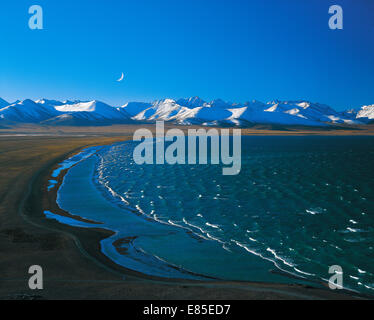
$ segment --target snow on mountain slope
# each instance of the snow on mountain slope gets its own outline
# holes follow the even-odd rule
[[[176,101],[179,105],[184,106],[189,108],[204,107],[208,107],[227,108],[232,107],[233,103],[226,102],[221,99],[216,99],[210,102],[207,102],[196,96],[197,97],[186,98],[188,99],[183,98]]]
[[[11,121],[30,123],[35,123],[44,122],[51,119],[57,120],[60,122],[69,118],[74,118],[76,122],[79,120],[99,122],[105,121],[108,122],[121,122],[130,120],[130,117],[126,111],[120,111],[116,108],[99,101],[81,102],[70,104],[65,104],[59,101],[43,99],[34,101],[28,99],[11,105],[4,108],[0,109],[0,119]],[[71,117],[60,117],[64,115],[71,115]]]
[[[178,100],[185,105],[181,105],[172,99],[166,99],[155,102],[152,107],[144,110],[134,117],[134,119],[152,121],[156,120],[173,121],[182,124],[196,124],[213,121],[219,121],[224,120],[232,114],[229,111],[218,107],[212,107],[204,103],[200,98],[194,98]],[[201,105],[201,102],[205,106],[192,107],[195,105]]]
[[[302,101],[289,101],[281,102],[277,101],[272,103],[271,107],[267,108],[266,111],[271,112],[280,112],[285,113],[296,116],[313,121],[321,122],[342,123],[352,123],[352,119],[348,118],[344,118],[342,114],[337,112],[330,107],[326,105],[317,103],[313,103]]]
[[[209,101],[209,105],[210,107],[221,108],[228,108],[232,106],[234,104],[226,102],[221,99],[216,99],[214,100],[210,102]]]
[[[202,122],[219,121],[223,121],[229,118],[232,114],[228,109],[223,108],[219,106],[211,106],[207,107],[203,107],[198,110],[195,115],[195,118],[202,121]]]
[[[9,105],[9,103],[5,100],[1,98],[0,99],[0,109],[5,107]]]
[[[197,97],[193,97],[185,99],[186,98],[179,99],[176,101],[179,105],[190,108],[202,107],[202,106],[206,105],[206,102],[200,98],[196,96]]]
[[[157,101],[150,107],[133,116],[134,120],[151,121],[159,120],[172,121],[182,124],[202,124],[206,125],[215,124],[222,124],[245,125],[249,123],[280,124],[289,125],[324,126],[329,123],[333,123],[360,124],[360,122],[348,115],[337,112],[327,105],[302,101],[274,101],[266,104],[255,100],[241,104],[234,104],[218,99],[208,103],[198,97],[176,100],[168,99]]]
[[[363,124],[374,121],[374,105],[366,105],[368,106],[363,106],[360,108],[354,108],[341,112],[342,116],[352,120],[355,123],[359,123]]]
[[[356,118],[360,120],[369,120],[369,121],[374,119],[374,104],[372,105],[363,106],[358,112]]]
[[[231,109],[229,110],[232,112],[232,116],[227,119],[236,125],[245,125],[246,122],[252,123],[271,124],[296,125],[317,126],[325,125],[324,124],[316,121],[311,120],[295,115],[287,113],[271,111],[263,110],[257,107],[248,106],[246,107]]]
[[[346,118],[354,120],[355,119],[356,119],[358,111],[361,109],[359,108],[357,109],[351,109],[341,112],[341,115]]]
[[[49,106],[44,106],[46,105],[36,103],[30,99],[26,99],[26,100],[15,103],[4,108],[0,109],[0,119],[8,120],[9,121],[24,122],[37,123],[39,122],[55,116],[59,114],[53,107]]]
[[[135,116],[141,112],[151,107],[152,105],[151,103],[139,102],[129,102],[119,108],[120,110],[125,111],[131,116]]]
[[[146,120],[150,121],[155,120],[162,120],[166,121],[175,120],[179,120],[175,117],[179,114],[182,114],[188,112],[189,108],[179,105],[175,100],[171,99],[160,100],[155,102],[150,108],[144,110],[134,117],[134,119],[139,120]]]
[[[325,126],[333,123],[360,124],[374,121],[374,105],[365,106],[359,109],[343,112],[337,112],[327,105],[302,101],[275,101],[264,103],[254,100],[243,104],[231,103],[218,99],[206,102],[198,97],[177,100],[169,99],[159,100],[152,103],[138,102],[130,102],[118,108],[99,101],[62,101],[42,99],[36,101],[26,100],[9,105],[5,100],[0,99],[0,120],[23,122],[42,123],[53,125],[90,125],[95,124],[99,125],[117,123],[126,123],[132,121],[148,121],[153,122],[157,120],[169,121],[181,124],[226,125],[236,125],[245,126],[251,124],[271,124],[317,126]]]
[[[76,103],[74,104],[67,104],[63,105],[55,106],[55,109],[61,113],[73,115],[76,118],[88,120],[124,120],[128,120],[129,118],[128,113],[120,111],[116,108],[99,101],[93,100],[94,101]]]
[[[37,100],[36,99],[35,103],[40,104],[51,106],[57,106],[65,104],[65,103],[62,102],[57,100],[55,100],[43,99],[45,98]]]

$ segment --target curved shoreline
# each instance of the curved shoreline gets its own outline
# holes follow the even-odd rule
[[[115,269],[109,268],[104,264],[94,258],[90,254],[84,247],[82,240],[77,234],[73,232],[73,227],[69,228],[64,228],[65,225],[48,220],[43,213],[43,206],[45,202],[52,200],[56,210],[61,210],[62,215],[70,216],[59,208],[57,202],[48,196],[48,182],[51,178],[51,173],[54,167],[68,158],[82,151],[86,146],[81,146],[48,163],[35,173],[28,185],[25,195],[19,205],[18,212],[26,221],[36,227],[55,232],[60,232],[72,238],[75,244],[82,255],[86,257],[99,266],[113,273],[119,273]],[[101,229],[92,229],[92,234],[91,236],[99,241],[109,235]],[[64,174],[61,174],[61,178],[63,179]]]
[[[32,185],[39,184],[39,190],[30,191],[30,195],[25,197],[26,201],[32,202],[36,199],[31,195],[37,191],[42,195],[38,205],[40,214],[33,217],[34,221],[28,219],[27,215],[23,215],[30,223],[49,230],[59,231],[72,236],[79,249],[84,256],[88,256],[98,264],[106,269],[116,273],[120,272],[121,276],[129,276],[141,279],[172,282],[185,281],[201,282],[201,280],[193,280],[181,278],[170,278],[154,276],[127,268],[116,263],[105,255],[101,250],[100,246],[100,242],[115,234],[115,232],[107,229],[99,228],[102,223],[83,218],[77,215],[73,215],[61,208],[57,202],[57,197],[58,191],[64,180],[65,176],[71,168],[78,164],[80,161],[75,164],[71,167],[60,171],[58,177],[53,177],[52,173],[56,167],[69,158],[82,152],[88,146],[83,146],[57,159],[52,164],[34,177],[35,181],[31,182]],[[45,216],[44,211],[49,211],[53,214],[72,219],[82,222],[97,225],[97,227],[86,228],[77,226],[72,226],[50,219]],[[196,276],[214,280],[221,280],[218,279],[185,271]],[[48,184],[51,179],[57,180],[53,187],[48,190]],[[91,155],[93,156],[98,150]],[[170,265],[169,266],[174,268],[174,266]],[[94,146],[99,148],[100,146]],[[95,242],[95,245],[91,242]]]
[[[213,281],[209,281],[178,279],[174,279],[152,276],[120,266],[111,260],[102,253],[100,249],[100,241],[112,235],[112,232],[99,228],[92,228],[88,229],[66,225],[57,222],[46,218],[43,213],[46,204],[60,215],[77,219],[79,216],[73,216],[61,209],[56,202],[57,192],[68,169],[60,173],[58,180],[58,184],[48,192],[48,182],[54,167],[69,157],[79,152],[89,146],[83,146],[72,150],[66,154],[48,163],[37,172],[29,184],[29,190],[25,195],[23,201],[19,204],[19,209],[23,217],[29,222],[36,226],[56,232],[61,232],[70,236],[74,241],[81,253],[97,265],[128,280],[149,281],[156,283],[169,284],[184,284],[208,287],[234,288],[251,290],[252,291],[262,291],[280,293],[290,297],[305,299],[319,299],[318,295],[331,295],[331,298],[345,298],[364,297],[360,294],[356,295],[348,291],[342,291],[335,293],[325,289],[316,288],[305,285],[268,283],[237,281],[225,281],[221,280]],[[305,291],[305,293],[296,293],[294,289]]]
[[[65,182],[66,175],[76,166],[82,163],[83,166],[88,167],[83,163],[91,159],[94,163],[93,168],[98,163],[95,157],[104,147],[99,145],[92,150],[84,149],[77,155],[82,155],[82,158],[78,160],[73,164],[64,170],[55,169],[54,172],[59,171],[58,175],[53,175],[53,178],[57,179],[52,188],[47,189],[47,197],[52,198],[47,210],[43,210],[45,215],[49,218],[55,219],[61,223],[76,228],[80,228],[80,223],[76,224],[74,221],[84,222],[81,228],[86,229],[97,229],[104,232],[107,236],[100,240],[99,247],[102,254],[115,264],[127,271],[136,272],[140,274],[159,279],[194,280],[220,280],[220,279],[190,271],[164,261],[159,261],[160,265],[170,269],[170,276],[166,275],[155,275],[147,272],[148,263],[145,260],[146,271],[135,268],[129,268],[126,264],[118,262],[109,256],[104,248],[103,240],[108,240],[120,255],[127,256],[133,261],[145,259],[151,259],[155,257],[134,246],[134,240],[143,236],[142,234],[137,234],[131,236],[128,234],[123,235],[119,238],[115,237],[118,233],[115,229],[106,227],[101,227],[102,222],[96,222],[76,214],[72,214],[66,209],[62,209],[62,205],[59,198],[59,194]],[[155,221],[139,213],[135,212],[134,213],[148,221]],[[108,200],[100,189],[96,190],[103,194],[101,198],[107,202]],[[171,272],[174,270],[180,274],[172,276]],[[67,218],[69,220],[64,222],[59,216]],[[73,162],[74,155],[67,160]],[[58,164],[63,167],[64,162]],[[95,180],[92,176],[89,180]],[[132,211],[132,207],[127,209]],[[97,181],[92,184],[96,185]]]

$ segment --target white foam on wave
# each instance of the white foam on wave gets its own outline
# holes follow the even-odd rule
[[[223,244],[222,248],[227,251],[231,253],[233,252],[225,245],[227,244]]]
[[[184,218],[182,220],[185,224],[200,230],[203,234],[204,233],[206,232],[200,227],[189,222]]]
[[[300,277],[305,279],[305,277],[299,275],[284,269],[279,266],[275,260],[268,258],[259,253],[254,250],[251,249],[246,245],[236,240],[232,239],[230,240],[233,242],[238,246],[242,248],[248,252],[257,256],[272,263],[273,264],[280,270],[284,272],[295,276]]]
[[[305,211],[310,214],[313,215],[321,214],[325,211],[327,210],[325,209],[324,209],[317,207],[319,208],[314,208],[306,209]]]
[[[192,231],[193,230],[189,229],[190,231],[206,240],[213,240],[221,242],[219,243],[224,243],[224,242],[217,238],[211,237],[213,236],[209,236],[208,232],[203,229],[200,227],[189,222],[184,218],[181,220],[187,225],[194,228],[198,229],[202,234],[197,233]],[[202,235],[203,234],[207,236],[206,237]]]
[[[358,291],[344,286],[340,286],[342,287],[340,288],[351,292],[358,293],[360,292]],[[331,283],[331,280],[327,279],[322,277],[321,280],[327,283],[327,284]],[[361,285],[363,285],[359,282],[356,284]]]
[[[220,229],[220,226],[213,224],[212,224],[208,222],[206,222],[206,225],[216,229]]]
[[[315,274],[308,273],[304,271],[302,271],[295,267],[293,267],[294,270],[302,274],[309,276],[315,276]]]
[[[183,218],[183,222],[187,225],[189,225],[200,230],[206,237],[200,233],[194,232],[191,228],[181,225],[170,219],[165,221],[154,213],[154,210],[152,210],[151,214],[147,214],[138,204],[135,207],[137,211],[148,218],[153,220],[158,223],[175,227],[190,231],[197,236],[205,240],[210,241],[212,240],[223,242],[216,238],[208,235],[206,231],[199,227],[194,225],[190,224]],[[104,166],[104,162],[101,156],[101,161],[99,167],[98,165],[98,169],[99,175],[98,173],[99,180],[98,178],[99,183],[105,187],[110,193],[113,197],[118,198],[129,207],[130,203],[123,197],[116,192],[109,186],[109,182],[104,180],[104,175],[102,169]],[[203,217],[200,213],[198,216]],[[161,185],[156,187],[161,188]]]
[[[274,257],[290,267],[294,267],[294,265],[278,255],[275,251],[275,250],[272,249],[268,247],[266,250],[266,251],[271,252],[274,256]]]
[[[117,193],[110,187],[108,182],[104,182],[104,184],[103,184],[111,194],[113,197],[118,198],[119,198],[121,202],[126,203],[124,204],[129,205],[129,202],[123,197]]]
[[[218,242],[222,244],[226,243],[225,242],[211,235],[207,232],[206,234],[207,236],[208,237],[213,240]]]
[[[217,240],[211,237],[206,237],[201,234],[195,232],[190,228],[183,226],[169,219],[166,222],[158,218],[159,217],[155,214],[152,216],[150,216],[154,221],[171,226],[177,227],[182,229],[187,230],[191,232],[195,235],[205,240],[211,241],[209,240]],[[183,220],[182,218],[183,222],[187,225],[192,226],[199,229],[202,233],[207,234],[205,231],[197,226],[191,225],[193,224],[188,224],[184,217]]]
[[[185,229],[188,229],[186,228],[185,227],[180,225],[169,219],[168,222],[170,225]]]

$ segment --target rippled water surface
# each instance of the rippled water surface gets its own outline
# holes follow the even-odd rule
[[[370,137],[242,137],[242,169],[238,176],[223,176],[221,165],[136,165],[132,159],[132,151],[136,144],[132,142],[123,143],[102,149],[95,157],[82,162],[70,170],[59,193],[60,205],[65,209],[103,223],[107,228],[118,231],[116,235],[102,243],[103,252],[119,263],[129,265],[128,257],[113,249],[113,241],[130,235],[135,237],[133,250],[143,255],[142,265],[152,265],[153,274],[164,275],[171,272],[169,268],[157,266],[156,261],[179,267],[192,272],[227,279],[262,281],[282,281],[289,282],[293,279],[269,271],[275,271],[311,280],[329,279],[328,266],[339,265],[343,268],[344,286],[358,291],[372,293],[374,286],[374,139]],[[161,273],[153,270],[164,269]]]

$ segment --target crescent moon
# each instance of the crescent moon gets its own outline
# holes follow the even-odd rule
[[[117,81],[119,82],[123,80],[124,78],[124,73],[122,72],[121,76]]]

